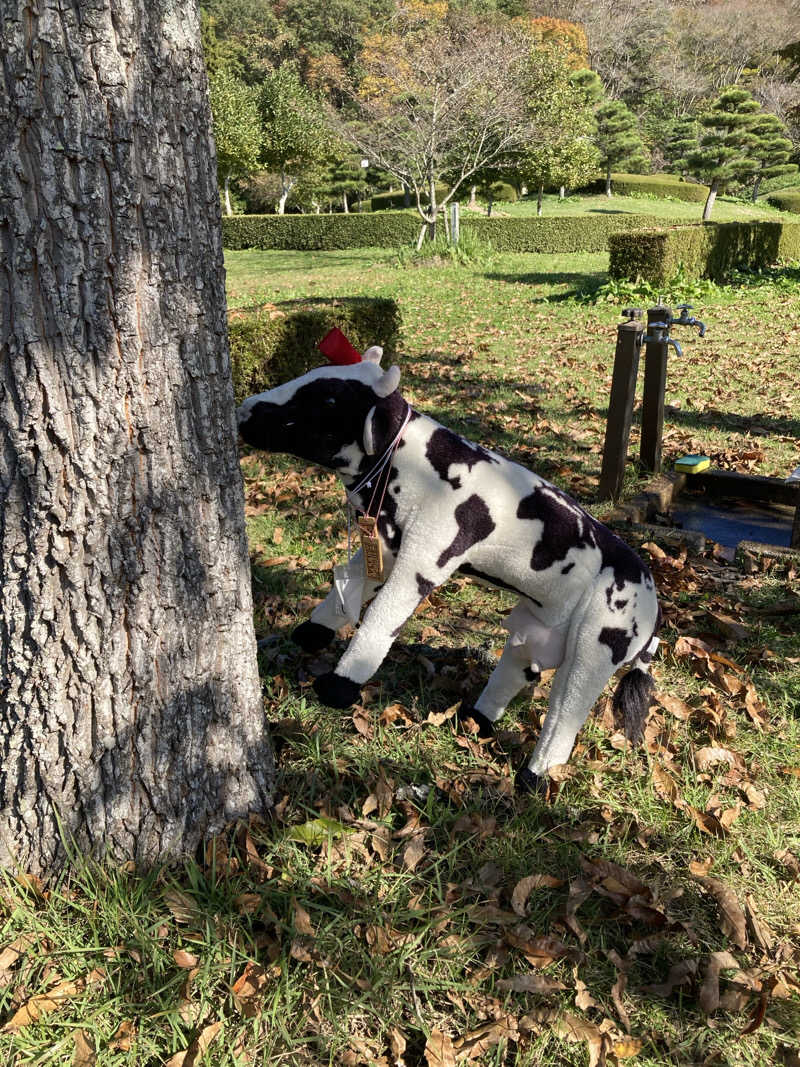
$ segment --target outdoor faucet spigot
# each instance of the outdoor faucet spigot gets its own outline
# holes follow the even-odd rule
[[[682,356],[682,349],[679,343],[670,337],[668,333],[669,329],[669,324],[665,322],[653,322],[649,324],[649,334],[643,338],[644,343],[657,342],[673,346],[677,356]]]
[[[667,345],[672,345],[675,350],[676,356],[681,357],[683,356],[681,345],[675,340],[669,337],[665,338],[665,340]]]
[[[626,308],[623,308],[621,313],[630,321],[638,320],[641,319],[643,313],[641,308],[630,307]]]
[[[706,328],[704,323],[694,317],[688,316],[688,311],[692,310],[692,306],[686,304],[676,306],[681,313],[680,318],[673,318],[673,324],[677,325],[693,327],[698,327],[700,338],[704,337]]]

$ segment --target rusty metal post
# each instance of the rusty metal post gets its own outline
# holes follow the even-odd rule
[[[662,469],[662,445],[669,328],[672,318],[671,310],[662,304],[649,309],[647,315],[648,332],[645,341],[645,365],[640,452],[640,459],[643,469],[657,473]],[[660,329],[653,324],[664,324],[665,328]]]
[[[617,339],[608,412],[601,473],[598,492],[598,499],[617,498],[621,492],[628,449],[640,356],[643,326],[640,309],[625,309],[622,313],[628,315],[628,321],[618,325]]]

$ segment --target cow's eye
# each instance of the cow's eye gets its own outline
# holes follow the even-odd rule
[[[330,396],[325,399],[325,404],[328,406],[335,406],[337,402],[335,397]]]

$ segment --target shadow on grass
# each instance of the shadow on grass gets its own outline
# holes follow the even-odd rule
[[[516,272],[514,273],[489,273],[485,275],[488,279],[513,284],[539,285],[551,288],[560,285],[571,286],[566,291],[551,294],[545,297],[531,299],[533,303],[559,303],[572,300],[579,296],[590,296],[606,282],[606,272],[566,272],[554,274],[543,272]]]

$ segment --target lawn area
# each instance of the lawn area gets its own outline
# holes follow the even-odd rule
[[[535,741],[546,709],[550,678],[517,699],[494,742],[461,735],[453,724],[457,702],[476,695],[505,636],[502,619],[514,601],[459,578],[433,593],[410,620],[354,712],[331,711],[318,704],[310,683],[337,662],[348,634],[314,657],[301,653],[289,637],[330,585],[332,567],[347,555],[343,496],[335,476],[289,459],[248,453],[242,459],[265,709],[273,727],[278,773],[274,818],[232,829],[183,870],[140,877],[123,868],[74,860],[57,886],[7,878],[0,913],[0,1058],[8,1064],[193,1065],[331,1064],[427,1067],[455,1065],[707,1064],[746,1067],[800,1063],[800,634],[800,576],[795,563],[751,558],[738,565],[712,547],[701,557],[666,542],[630,537],[654,572],[666,621],[654,669],[658,693],[641,748],[629,748],[604,696],[547,801],[513,795],[513,772]],[[592,300],[605,281],[606,256],[499,255],[480,267],[399,267],[396,252],[369,249],[334,253],[239,252],[226,254],[230,307],[274,305],[311,296],[393,296],[403,316],[401,389],[418,408],[545,474],[593,508],[620,302]],[[703,286],[690,302],[709,328],[704,341],[686,334],[685,357],[670,362],[665,457],[704,450],[721,466],[781,476],[800,463],[798,271],[787,268],[766,281],[734,290]],[[641,483],[631,465],[627,493]],[[687,293],[663,294],[675,305]]]
[[[703,203],[693,203],[675,199],[668,199],[651,195],[635,195],[607,197],[603,194],[581,195],[575,194],[560,200],[556,194],[546,194],[543,199],[543,216],[563,216],[617,214],[638,214],[672,218],[676,221],[698,222],[702,217]],[[792,219],[792,214],[779,211],[762,200],[754,204],[747,201],[725,196],[718,196],[713,207],[712,222],[745,221],[753,219]],[[493,206],[493,214],[500,213],[512,216],[528,216],[536,214],[536,198],[528,196],[513,204],[499,203]]]

